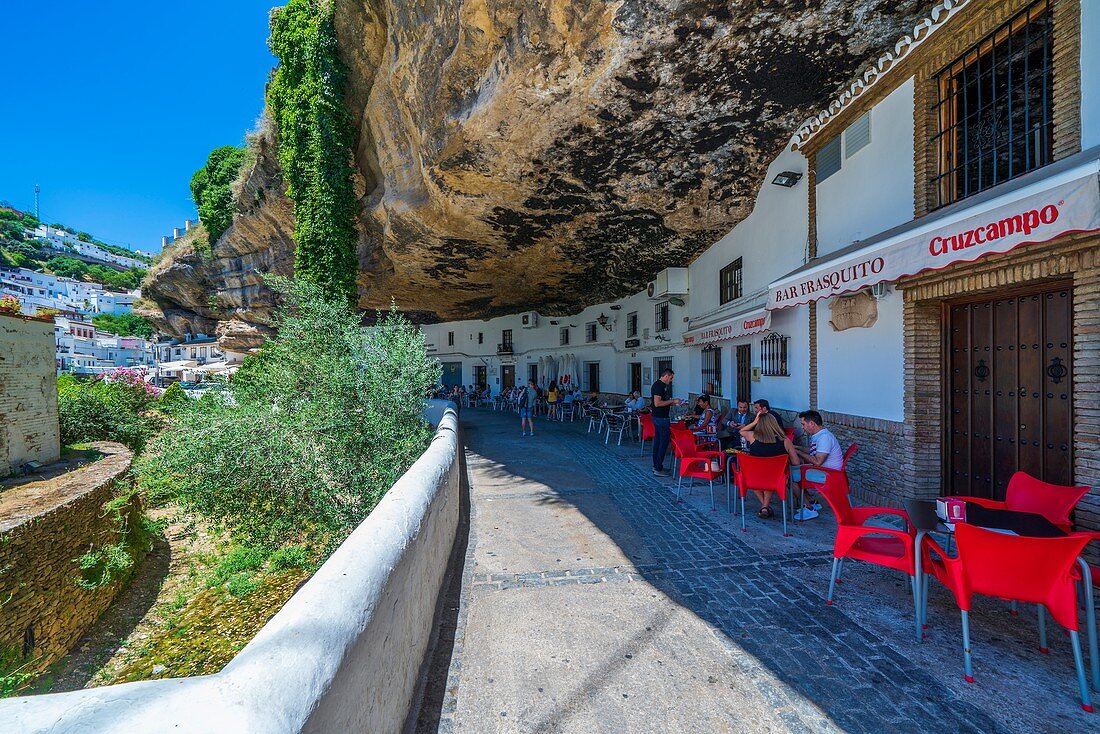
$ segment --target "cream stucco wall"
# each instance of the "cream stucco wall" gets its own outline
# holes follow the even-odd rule
[[[0,314],[0,475],[16,470],[25,463],[34,460],[44,463],[56,462],[60,454],[54,333],[53,322]]]

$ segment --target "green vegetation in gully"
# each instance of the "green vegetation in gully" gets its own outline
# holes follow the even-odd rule
[[[241,168],[251,157],[247,149],[233,146],[222,146],[211,152],[205,165],[193,174],[190,184],[192,195],[207,233],[208,246],[212,246],[232,223],[234,213],[236,209],[232,189],[232,185],[237,178]]]

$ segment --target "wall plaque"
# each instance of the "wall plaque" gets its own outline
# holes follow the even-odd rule
[[[627,339],[625,342],[625,348],[629,349],[632,348],[636,348],[640,346],[640,339]]]
[[[869,292],[861,291],[853,295],[838,297],[832,300],[828,305],[832,315],[829,322],[834,331],[842,331],[852,328],[869,328],[877,321],[877,302]]]

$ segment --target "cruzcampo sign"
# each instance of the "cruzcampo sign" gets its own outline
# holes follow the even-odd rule
[[[686,345],[705,345],[765,332],[770,328],[771,315],[768,311],[761,309],[702,328],[690,331],[684,334],[682,342]]]
[[[923,227],[911,228],[847,255],[795,273],[771,284],[767,309],[779,309],[859,290],[881,282],[890,282],[907,275],[944,268],[954,263],[976,260],[985,255],[1008,252],[1023,244],[1048,242],[1067,233],[1100,230],[1100,185],[1097,175],[1098,161],[1087,164],[1024,188],[959,211],[956,216],[940,217]]]

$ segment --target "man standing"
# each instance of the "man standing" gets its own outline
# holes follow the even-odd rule
[[[796,447],[796,452],[808,463],[799,468],[799,484],[804,488],[806,484],[820,484],[806,474],[814,473],[811,465],[839,471],[843,468],[843,453],[838,440],[829,430],[823,427],[823,419],[820,413],[814,410],[799,412],[799,418],[804,431],[809,437],[810,448]],[[816,518],[818,514],[812,502],[803,497],[804,506],[794,514],[796,520],[804,520]]]
[[[670,472],[664,468],[663,463],[670,441],[670,407],[674,405],[680,405],[682,401],[678,398],[672,398],[671,384],[674,376],[674,370],[666,368],[651,388],[652,406],[652,416],[655,432],[653,443],[653,474],[660,476],[670,476]]]
[[[521,435],[525,436],[529,434],[525,430],[528,425],[530,429],[530,436],[534,436],[534,430],[533,419],[537,396],[537,388],[534,380],[530,380],[526,389],[520,399]]]

